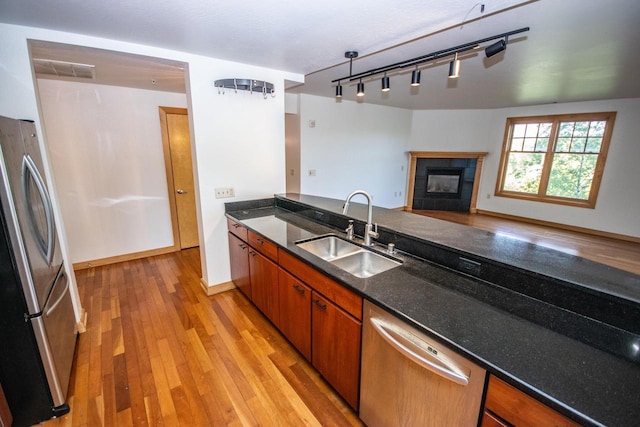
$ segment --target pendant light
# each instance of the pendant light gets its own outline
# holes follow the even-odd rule
[[[357,96],[359,97],[363,97],[365,93],[364,90],[364,82],[363,84],[361,79],[357,85]]]
[[[336,98],[342,98],[342,87],[340,83],[340,81],[338,81],[338,83],[336,87],[336,95],[335,93]]]
[[[448,77],[451,79],[458,78],[460,74],[460,61],[458,58],[458,54],[456,53],[454,57],[454,60],[450,62],[449,73]]]
[[[381,81],[381,83],[382,89],[381,87],[382,92],[386,92],[390,91],[390,82],[389,78],[385,73]]]
[[[412,71],[411,81],[410,86],[411,86],[415,87],[420,86],[421,73],[420,69],[419,71],[417,65],[415,69],[415,70]]]

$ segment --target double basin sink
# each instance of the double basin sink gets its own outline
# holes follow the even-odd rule
[[[332,235],[315,238],[297,243],[297,246],[322,259],[329,262],[347,272],[359,278],[367,278],[383,272],[401,265],[401,262],[377,253],[369,249]]]

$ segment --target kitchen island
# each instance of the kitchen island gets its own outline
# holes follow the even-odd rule
[[[226,204],[227,215],[275,243],[282,249],[363,297],[424,331],[505,381],[583,425],[636,425],[640,417],[639,392],[637,386],[640,382],[640,277],[629,273],[528,243],[446,222],[381,208],[374,209],[374,220],[379,226],[378,242],[395,244],[404,262],[402,266],[365,279],[355,277],[299,248],[295,242],[328,233],[343,235],[349,218],[341,214],[343,201],[311,196],[287,194],[268,199]],[[350,214],[356,221],[356,235],[362,235],[366,213],[365,206],[353,204]]]

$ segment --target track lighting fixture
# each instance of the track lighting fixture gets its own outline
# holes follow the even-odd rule
[[[381,83],[382,89],[381,87],[382,92],[386,92],[390,91],[390,82],[389,78],[385,73],[381,81]]]
[[[357,85],[357,96],[359,97],[363,97],[365,93],[364,92],[364,82],[363,84],[361,79],[360,81]]]
[[[458,56],[457,52],[454,56],[454,60],[450,62],[448,78],[452,79],[457,78],[459,77],[460,71],[460,67],[461,63],[459,59],[458,60]]]
[[[484,49],[487,57],[490,57],[506,49],[509,36],[529,31],[529,27],[524,27],[519,29],[470,42],[460,45],[432,52],[421,56],[354,74],[352,72],[353,59],[358,57],[358,51],[349,51],[345,52],[344,57],[349,59],[349,75],[333,80],[332,83],[337,83],[336,90],[336,97],[342,97],[342,87],[340,83],[341,80],[348,80],[352,82],[358,80],[357,89],[357,96],[360,97],[364,96],[364,84],[361,79],[370,77],[380,74],[384,74],[381,81],[382,91],[386,91],[390,90],[390,83],[387,73],[396,70],[401,70],[411,67],[416,68],[412,71],[411,80],[411,86],[420,86],[421,71],[418,68],[420,64],[433,63],[443,58],[449,57],[453,54],[454,58],[449,65],[449,78],[458,78],[460,73],[461,61],[459,58],[459,54],[479,48],[482,44],[489,42],[495,42]]]
[[[508,42],[508,36],[505,37],[505,38],[494,43],[489,46],[485,49],[485,53],[486,57],[491,57],[505,50]]]
[[[412,71],[411,80],[410,86],[411,86],[415,87],[420,86],[421,72],[416,65],[416,68]]]

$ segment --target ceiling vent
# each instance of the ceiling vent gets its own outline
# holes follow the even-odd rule
[[[33,61],[34,67],[36,74],[42,76],[42,75],[62,77],[67,77],[89,79],[95,79],[95,65],[84,64],[34,58]]]

